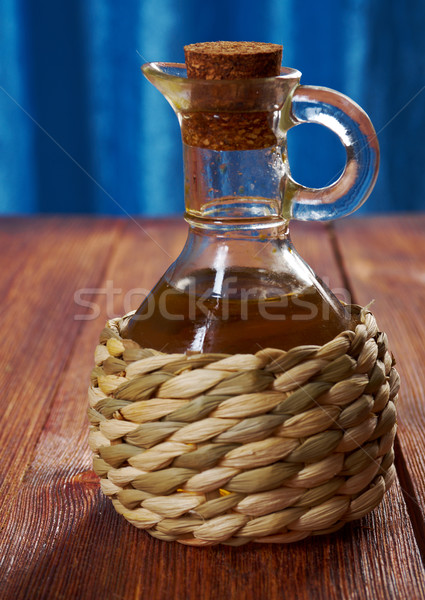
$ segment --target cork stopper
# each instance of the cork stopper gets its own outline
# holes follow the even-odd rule
[[[282,45],[254,42],[235,42],[219,41],[193,44],[184,47],[188,79],[198,80],[241,80],[241,85],[237,97],[239,110],[235,111],[233,106],[230,112],[225,105],[228,99],[232,104],[232,99],[223,97],[223,90],[208,89],[212,107],[211,112],[194,112],[185,119],[182,126],[183,142],[189,145],[221,151],[234,150],[245,150],[267,148],[276,144],[276,136],[273,129],[273,114],[266,112],[244,112],[244,87],[243,80],[279,76],[282,57]],[[200,94],[206,94],[205,89]]]
[[[207,42],[188,45],[184,47],[187,72],[187,77],[193,79],[219,80],[224,79],[241,79],[265,77],[271,77],[279,75],[282,58],[282,45],[257,42],[239,42],[219,41],[217,42]]]

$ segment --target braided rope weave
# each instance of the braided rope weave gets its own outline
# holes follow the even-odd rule
[[[120,337],[120,319],[109,321],[100,336],[89,392],[90,446],[94,453],[93,466],[100,478],[102,491],[112,499],[115,509],[131,523],[159,539],[197,546],[220,544],[240,545],[250,542],[295,542],[308,536],[330,533],[374,510],[395,478],[393,445],[396,429],[395,404],[399,387],[399,378],[387,346],[387,335],[379,331],[370,310],[354,305],[350,308],[358,320],[354,331],[345,331],[323,346],[299,346],[288,351],[265,349],[253,354],[164,354]]]

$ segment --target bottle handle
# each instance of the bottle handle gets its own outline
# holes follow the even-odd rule
[[[337,134],[346,151],[346,164],[342,175],[332,184],[323,188],[308,188],[294,181],[289,173],[286,181],[283,196],[283,212],[286,217],[303,221],[307,220],[322,221],[338,218],[351,214],[363,204],[373,189],[379,169],[379,146],[376,133],[368,116],[356,103],[343,94],[327,88],[311,86],[300,86],[295,90],[292,100],[290,127],[305,123],[317,123],[325,126]]]

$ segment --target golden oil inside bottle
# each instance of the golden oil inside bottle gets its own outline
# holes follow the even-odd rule
[[[343,307],[335,300],[335,308],[322,296],[319,289],[311,285],[285,294],[285,290],[277,275],[274,279],[265,271],[241,268],[228,270],[225,276],[210,269],[199,270],[173,286],[164,278],[158,283],[130,321],[124,334],[144,347],[149,347],[166,352],[187,352],[254,353],[263,348],[271,347],[288,350],[296,345],[325,343],[350,326],[350,317]]]

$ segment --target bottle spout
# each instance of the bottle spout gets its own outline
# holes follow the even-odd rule
[[[301,72],[282,66],[279,76],[262,78],[221,80],[188,79],[186,65],[175,63],[148,63],[142,66],[143,74],[165,97],[179,117],[182,127],[183,142],[189,145],[220,151],[257,149],[275,145],[284,132],[280,115],[289,112],[292,95],[299,83]]]
[[[187,78],[186,68],[184,64],[174,63],[166,63],[154,62],[144,64],[141,68],[142,72],[149,82],[157,88],[167,100],[177,114],[191,110],[191,86]]]

